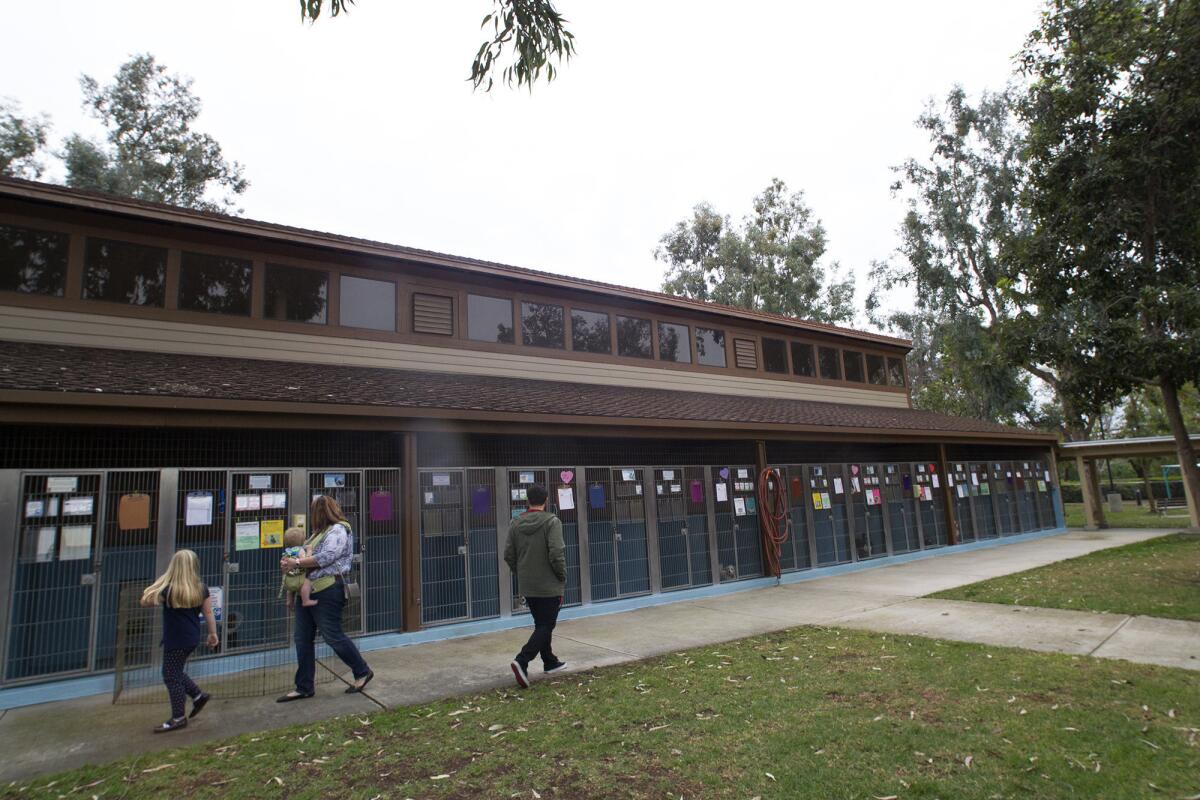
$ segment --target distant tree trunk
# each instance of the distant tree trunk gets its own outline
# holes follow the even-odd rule
[[[1180,466],[1183,487],[1190,514],[1191,528],[1200,529],[1200,471],[1197,467],[1196,454],[1182,414],[1176,385],[1167,376],[1163,376],[1160,383],[1164,404],[1164,408],[1175,440]]]
[[[1083,459],[1079,477],[1081,492],[1087,492],[1090,486],[1096,501],[1094,505],[1094,523],[1101,529],[1108,528],[1100,490],[1099,473],[1096,460]],[[1076,412],[1071,401],[1060,394],[1064,423],[1064,438],[1068,441],[1082,441],[1090,438],[1089,426],[1081,415]],[[1085,519],[1085,524],[1092,524],[1093,520]]]
[[[1152,514],[1157,513],[1157,502],[1153,493],[1153,486],[1150,479],[1149,462],[1144,459],[1130,459],[1129,461],[1136,474],[1142,479],[1143,489],[1149,505],[1148,512]]]

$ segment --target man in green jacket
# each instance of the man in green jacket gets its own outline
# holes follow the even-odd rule
[[[520,687],[529,688],[528,665],[540,653],[545,673],[564,669],[567,665],[553,654],[551,643],[552,634],[563,599],[566,575],[565,549],[561,521],[553,514],[546,512],[547,490],[539,484],[527,489],[528,510],[511,521],[504,559],[517,576],[519,590],[526,601],[534,621],[534,632],[510,666]]]

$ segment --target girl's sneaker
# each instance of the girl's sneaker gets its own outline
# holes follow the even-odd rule
[[[188,718],[194,718],[201,711],[211,698],[211,695],[207,693],[204,693],[193,699],[193,706]]]
[[[183,717],[176,719],[172,719],[152,729],[154,733],[163,733],[183,728],[187,726],[187,717]]]

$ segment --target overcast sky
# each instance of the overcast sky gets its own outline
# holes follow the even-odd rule
[[[52,117],[56,142],[71,131],[98,132],[80,109],[79,75],[85,72],[106,83],[130,53],[150,52],[173,71],[190,76],[205,107],[197,127],[217,137],[227,156],[242,163],[251,184],[240,204],[248,217],[647,288],[658,289],[664,267],[652,257],[658,238],[702,200],[739,219],[773,176],[803,191],[829,233],[828,257],[858,274],[860,308],[869,262],[892,253],[903,206],[890,196],[891,167],[930,148],[912,124],[926,100],[961,82],[971,93],[1004,87],[1025,34],[1035,26],[1041,3],[1029,0],[913,0],[909,2],[658,2],[558,0],[579,51],[554,84],[539,84],[531,93],[497,87],[490,94],[474,93],[466,79],[491,0],[360,0],[349,15],[301,26],[296,0],[211,3],[155,0],[5,3],[5,47],[0,50],[0,94]]]

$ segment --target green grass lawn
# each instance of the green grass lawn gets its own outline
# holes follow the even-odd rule
[[[1189,527],[1189,518],[1185,509],[1172,509],[1164,516],[1147,513],[1148,506],[1138,507],[1131,502],[1125,501],[1122,512],[1110,513],[1105,505],[1105,517],[1110,526],[1116,528],[1157,528],[1180,529]],[[1085,523],[1083,507],[1083,503],[1064,503],[1064,510],[1067,527],[1083,527]]]
[[[1041,567],[933,594],[935,598],[1073,609],[1195,620],[1200,620],[1200,537],[1175,534],[1117,548],[1108,549]]]
[[[878,798],[1180,798],[1200,793],[1200,700],[1195,672],[1121,662],[831,629],[802,628],[538,682],[528,691],[496,691],[361,717],[341,718],[73,771],[8,787],[8,796],[27,798],[91,797],[358,798]]]

